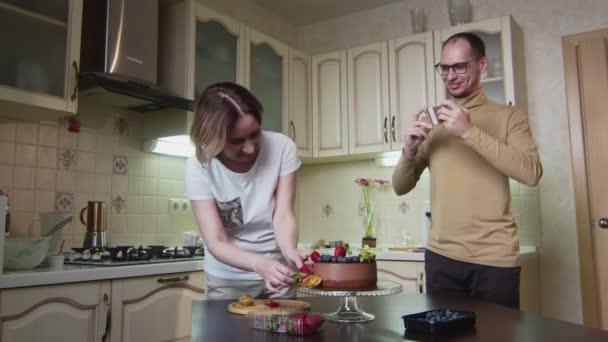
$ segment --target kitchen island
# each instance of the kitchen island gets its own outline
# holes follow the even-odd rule
[[[462,341],[576,341],[608,341],[608,332],[523,312],[516,310],[455,295],[443,296],[420,294],[401,294],[382,297],[360,297],[359,302],[364,310],[376,315],[376,320],[366,323],[337,323],[326,321],[318,333],[299,337],[263,331],[250,328],[246,316],[229,313],[227,307],[231,300],[211,301],[194,301],[192,311],[191,342],[215,341],[332,341],[401,341],[405,340]],[[434,309],[448,309],[473,311],[477,314],[475,328],[458,333],[444,336],[423,336],[405,332],[402,315]],[[339,298],[317,297],[300,298],[311,303],[311,310],[315,312],[328,313],[337,310]]]

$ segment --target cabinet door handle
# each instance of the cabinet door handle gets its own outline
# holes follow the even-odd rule
[[[189,276],[185,275],[186,276],[167,278],[161,278],[156,281],[161,284],[172,283],[178,282],[187,281],[189,280]]]
[[[388,122],[388,117],[385,117],[384,122],[384,130],[383,128],[385,143],[388,143],[388,130],[387,126]]]
[[[103,342],[107,341],[109,334],[111,330],[111,305],[108,294],[104,292],[104,296],[103,299],[106,309],[106,324],[104,333],[102,337],[102,342]]]
[[[512,101],[509,101],[508,105],[511,106],[512,106]]]
[[[396,117],[394,116],[392,117],[391,126],[391,133],[393,142],[396,142],[396,136],[395,125],[395,121]]]
[[[72,64],[73,69],[74,67],[75,73],[75,82],[73,91],[71,97],[71,101],[73,102],[76,100],[78,92],[79,82],[79,72],[78,63],[74,60]]]
[[[424,273],[422,272],[420,272],[419,277],[419,293],[423,293],[424,291],[423,283],[424,277]]]
[[[292,119],[291,121],[290,119],[290,125],[292,129],[293,133],[293,139],[292,139],[295,143],[296,137],[296,129],[294,124]]]

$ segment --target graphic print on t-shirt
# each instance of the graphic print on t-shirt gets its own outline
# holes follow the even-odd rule
[[[218,208],[219,214],[222,220],[223,224],[229,235],[233,235],[237,233],[240,229],[243,224],[243,217],[241,201],[240,197],[233,200],[225,202],[215,201]]]

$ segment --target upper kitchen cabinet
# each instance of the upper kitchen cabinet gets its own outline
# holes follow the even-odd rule
[[[403,128],[413,120],[413,115],[419,110],[435,103],[435,96],[433,40],[433,33],[427,32],[389,41],[389,55],[390,103],[390,132],[389,137],[392,151],[400,151],[404,145],[402,136]]]
[[[496,102],[506,104],[519,106],[525,110],[527,105],[525,70],[525,63],[523,49],[523,33],[518,24],[509,16],[481,21],[435,31],[435,63],[440,62],[442,43],[454,34],[461,32],[471,32],[479,35],[485,44],[488,61],[488,68],[487,75],[482,75],[482,84],[489,98]],[[445,88],[439,75],[436,75],[437,102],[441,102],[447,97]]]
[[[288,113],[289,121],[289,125],[288,134],[295,143],[300,157],[313,157],[312,113],[311,104],[312,104],[311,93],[311,57],[304,53],[290,48],[289,57],[289,66],[290,70],[289,77],[289,109]]]
[[[260,101],[264,109],[262,124],[262,129],[269,131],[288,133],[288,81],[289,49],[287,45],[252,29],[246,28],[245,64],[245,84]]]
[[[346,51],[338,51],[315,56],[312,57],[312,89],[313,123],[313,157],[343,156],[348,154],[348,119],[347,96],[347,62]]]
[[[0,42],[3,48],[0,58],[0,117],[8,117],[21,120],[55,120],[69,113],[76,113],[78,89],[77,81],[79,65],[83,0],[63,0],[53,1],[31,0],[0,0]]]
[[[194,67],[189,70],[194,70],[194,93],[196,99],[208,85],[218,82],[233,82],[244,84],[245,80],[244,60],[245,48],[245,29],[244,25],[233,19],[216,12],[196,2],[195,18],[195,40]]]
[[[349,154],[355,154],[387,151],[390,145],[389,134],[389,103],[387,42],[380,42],[350,49],[347,50],[347,58],[348,72],[347,76],[348,90]]]

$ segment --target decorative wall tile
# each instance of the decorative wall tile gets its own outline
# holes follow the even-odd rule
[[[57,193],[56,194],[56,210],[64,212],[69,212],[73,211],[74,195],[73,193],[63,192],[59,192]]]
[[[77,151],[71,149],[63,148],[58,149],[57,162],[57,168],[60,170],[71,171],[75,171],[76,169],[78,159],[78,155]]]
[[[125,195],[112,195],[111,204],[111,213],[114,214],[122,215],[126,214],[127,210],[127,200]]]
[[[127,175],[128,169],[128,161],[127,157],[119,156],[114,155],[116,156],[113,156],[113,174],[123,175]]]
[[[115,135],[124,136],[128,136],[129,134],[129,121],[125,118],[116,118],[115,122],[114,123],[114,133]]]

